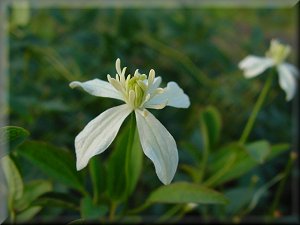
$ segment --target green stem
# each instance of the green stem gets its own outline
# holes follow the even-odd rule
[[[272,204],[270,212],[273,217],[275,211],[278,207],[279,201],[284,190],[284,188],[286,184],[288,176],[291,172],[293,165],[293,164],[297,158],[297,153],[293,152],[291,152],[289,161],[288,162],[284,170],[283,175],[284,173],[284,177],[281,181],[275,195],[274,200]]]
[[[260,94],[251,114],[249,119],[248,120],[241,137],[239,142],[242,144],[244,144],[247,140],[250,133],[252,129],[259,111],[260,111],[268,92],[271,86],[272,82],[272,76],[271,74],[267,74],[269,75],[267,80]]]
[[[109,221],[112,222],[115,220],[115,214],[117,206],[117,203],[113,201],[112,200],[109,214]]]

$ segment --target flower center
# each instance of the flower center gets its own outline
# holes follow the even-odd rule
[[[147,86],[144,82],[147,78],[148,77],[144,74],[135,73],[135,75],[131,78],[129,79],[127,85],[125,86],[126,94],[126,98],[127,96],[131,104],[134,108],[138,108],[143,102],[146,96]],[[135,97],[131,97],[131,95],[133,96]],[[128,75],[129,77],[131,76],[129,75]]]
[[[109,82],[115,89],[121,93],[126,103],[131,106],[132,109],[141,108],[143,107],[144,103],[150,99],[157,94],[161,93],[165,90],[157,87],[154,83],[155,78],[155,74],[154,70],[150,70],[149,75],[141,74],[136,70],[133,76],[129,74],[125,79],[125,75],[126,67],[124,67],[122,71],[120,65],[120,61],[118,58],[116,62],[116,67],[117,73],[115,79],[108,75],[107,78]]]
[[[277,65],[283,62],[289,54],[291,50],[290,46],[281,44],[280,42],[276,40],[272,40],[271,43],[269,50],[266,52],[266,56],[273,59],[276,65]]]

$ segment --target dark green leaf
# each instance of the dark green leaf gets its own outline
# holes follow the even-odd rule
[[[94,157],[90,160],[89,165],[89,169],[92,183],[93,189],[93,193],[95,202],[98,203],[99,201],[100,194],[104,192],[106,188],[106,180],[105,175],[106,177],[105,168],[99,157]]]
[[[260,163],[263,163],[271,151],[271,147],[269,143],[269,142],[262,140],[260,141],[258,141],[248,144],[245,146],[246,150],[253,159]]]
[[[31,141],[25,143],[18,148],[18,153],[22,156],[27,159],[41,170],[47,175],[68,186],[84,192],[84,188],[82,183],[81,178],[76,170],[75,165],[75,160],[70,152],[69,152],[64,149],[53,146],[42,142]]]
[[[230,199],[230,203],[226,206],[226,211],[228,215],[233,215],[237,213],[244,208],[249,204],[252,198],[255,191],[255,189],[253,189],[242,187],[238,187],[240,188],[235,188],[228,191],[224,193],[227,198]]]
[[[171,203],[175,204],[184,203],[188,203],[211,204],[224,204],[228,202],[228,201],[224,195],[218,192],[200,185],[192,183],[182,182],[177,182],[179,183],[174,183],[166,186],[162,186],[153,192],[151,194],[147,201],[151,203]]]
[[[200,113],[200,125],[205,147],[208,149],[212,148],[217,142],[219,138],[221,129],[221,118],[220,114],[216,108],[212,106],[208,107]]]
[[[134,139],[132,145],[129,142],[130,131],[130,127],[125,127],[125,129],[120,133],[114,150],[110,157],[108,164],[108,177],[107,175],[108,183],[108,193],[111,198],[117,201],[123,200],[129,196],[133,191],[136,185],[141,172],[142,166],[143,152],[140,145],[139,137],[137,132],[135,132]],[[126,160],[128,159],[128,155],[130,156],[129,165],[126,170]],[[126,178],[127,172],[129,176],[127,180]]]
[[[3,152],[6,148],[7,146],[7,150],[12,150],[25,141],[29,135],[29,132],[26,130],[20,127],[12,126],[8,126],[0,128],[0,158],[7,154],[4,152]]]
[[[108,210],[107,206],[103,205],[95,205],[90,197],[86,197],[81,200],[80,209],[82,218],[88,220],[94,220],[99,219],[103,216],[108,212]]]
[[[215,176],[213,175],[220,172],[224,173],[214,182],[212,186],[219,185],[229,181],[240,177],[254,168],[260,164],[251,157],[250,157],[245,148],[237,143],[233,143],[223,148],[218,152],[214,154],[210,161],[211,161],[210,168],[210,176]],[[278,144],[271,146],[271,153],[267,157],[267,161],[277,156],[290,148],[288,144]],[[232,158],[235,160],[228,160]],[[223,168],[226,167],[226,170]]]

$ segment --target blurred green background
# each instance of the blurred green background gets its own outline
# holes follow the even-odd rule
[[[221,143],[230,142],[239,138],[249,115],[264,83],[264,75],[255,79],[246,80],[237,66],[238,62],[250,54],[263,56],[272,38],[276,38],[292,46],[293,51],[288,59],[289,63],[296,64],[297,54],[297,8],[180,8],[176,9],[144,8],[87,8],[79,9],[50,7],[23,9],[11,7],[9,21],[9,124],[23,127],[30,131],[32,139],[48,142],[74,151],[73,143],[75,137],[89,121],[105,110],[121,103],[117,100],[94,97],[78,89],[74,90],[68,87],[71,81],[84,81],[97,78],[106,80],[106,74],[115,75],[115,59],[120,58],[123,66],[127,66],[131,74],[137,69],[146,74],[153,68],[158,76],[163,78],[163,86],[170,81],[176,81],[191,98],[191,107],[185,110],[169,108],[153,112],[174,137],[179,146],[180,162],[188,163],[193,159],[181,144],[188,141],[196,146],[201,146],[199,122],[199,112],[208,105],[214,105],[222,114],[222,130]],[[273,143],[287,142],[291,143],[293,139],[292,126],[292,104],[285,101],[285,94],[279,87],[276,76],[272,89],[262,110],[258,117],[250,139],[266,139]],[[253,174],[260,176],[262,182],[283,168],[288,158],[286,155],[241,178],[236,184],[241,184],[251,179]],[[286,197],[282,204],[283,211],[287,214],[291,213],[290,192],[291,187],[287,187]],[[40,174],[24,163],[27,180]],[[158,184],[151,166],[149,172],[144,171],[143,180],[155,179],[153,186]],[[272,196],[272,192],[259,206],[253,215],[259,215]],[[179,171],[174,180],[183,176]],[[104,156],[109,155],[109,150]]]

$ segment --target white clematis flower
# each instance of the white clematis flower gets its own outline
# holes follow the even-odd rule
[[[244,76],[247,78],[251,78],[263,73],[266,69],[274,66],[277,70],[279,75],[279,84],[281,88],[285,91],[286,95],[286,99],[287,101],[291,100],[294,96],[296,92],[297,84],[296,77],[298,77],[299,73],[296,67],[288,63],[283,62],[289,54],[291,50],[290,46],[281,44],[278,40],[272,39],[269,50],[266,53],[266,57],[261,57],[250,55],[248,56],[239,63],[239,68],[244,70]]]
[[[165,184],[169,184],[175,175],[178,163],[178,155],[176,143],[173,137],[167,130],[146,108],[161,109],[167,106],[171,106],[179,108],[187,108],[190,104],[189,98],[175,82],[169,82],[166,88],[159,88],[161,81],[161,77],[155,77],[155,70],[150,70],[148,78],[145,74],[140,74],[137,69],[132,77],[130,74],[125,78],[126,67],[121,70],[120,63],[120,59],[116,59],[116,78],[111,78],[111,76],[107,75],[108,82],[97,79],[84,82],[75,81],[70,83],[70,88],[81,87],[90,94],[95,96],[112,98],[122,100],[125,104],[108,109],[87,124],[85,128],[75,137],[75,145],[77,162],[76,164],[77,170],[83,169],[92,157],[105,151],[114,140],[124,120],[131,112],[135,112],[137,126],[142,148],[145,154],[154,164],[158,178]]]

